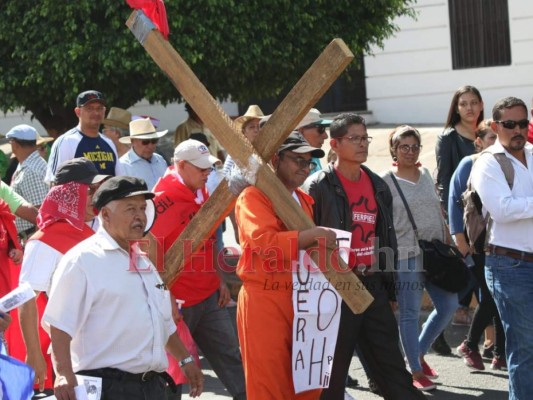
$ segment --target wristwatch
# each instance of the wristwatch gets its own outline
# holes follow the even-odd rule
[[[185,358],[178,362],[179,367],[183,367],[185,364],[190,363],[194,361],[192,356],[189,356]]]

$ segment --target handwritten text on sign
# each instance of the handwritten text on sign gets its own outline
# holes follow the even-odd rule
[[[293,306],[294,310],[292,359],[294,388],[296,393],[329,386],[329,379],[331,372],[340,318],[340,312],[342,299],[338,293],[319,270],[305,251],[301,251],[299,261],[293,276]],[[336,231],[338,240],[343,237],[343,243],[350,243],[351,233],[343,231]],[[348,262],[348,249],[340,250],[339,252],[344,261]]]

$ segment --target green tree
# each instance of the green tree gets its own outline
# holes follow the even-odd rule
[[[401,15],[415,16],[411,6],[416,0],[245,0],[173,0],[166,3],[170,32],[169,40],[214,96],[244,102],[253,97],[271,97],[292,86],[327,44],[335,37],[341,37],[355,54],[368,53],[371,46],[380,44],[395,31],[394,18]],[[47,128],[51,115],[60,115],[73,125],[75,117],[73,111],[76,95],[81,91],[93,88],[104,92],[110,105],[126,108],[145,98],[152,102],[160,101],[164,104],[181,100],[180,95],[125,26],[125,22],[132,11],[124,1],[110,0],[89,1],[25,0],[3,0],[0,24],[0,110],[5,111],[20,107],[30,112]]]

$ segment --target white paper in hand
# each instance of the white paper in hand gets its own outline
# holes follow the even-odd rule
[[[35,293],[27,282],[25,282],[1,298],[0,299],[0,311],[4,312],[8,312],[20,306],[32,298],[35,297]]]

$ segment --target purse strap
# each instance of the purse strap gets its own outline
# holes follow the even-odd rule
[[[408,215],[409,220],[412,225],[416,239],[418,240],[418,230],[416,225],[412,214],[404,195],[394,174],[392,171],[389,171],[392,180],[398,192],[406,210]]]

